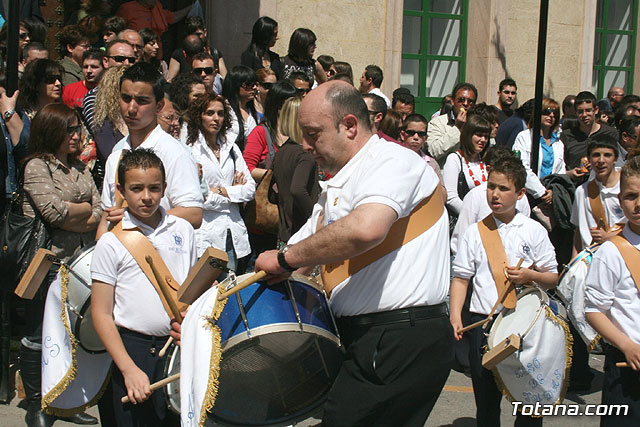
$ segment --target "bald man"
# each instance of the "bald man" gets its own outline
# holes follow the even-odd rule
[[[372,130],[366,104],[353,86],[340,81],[333,81],[319,86],[303,99],[299,112],[299,120],[303,133],[303,148],[312,153],[322,169],[335,176],[323,184],[323,192],[308,221],[282,250],[264,252],[256,260],[256,270],[265,270],[273,280],[285,279],[296,269],[303,273],[317,265],[335,265],[349,260],[354,265],[358,256],[375,247],[382,249],[379,256],[366,257],[359,269],[348,269],[351,275],[340,276],[323,269],[324,287],[331,294],[330,302],[347,355],[324,407],[323,425],[424,425],[447,379],[453,359],[453,334],[445,302],[449,283],[449,250],[448,219],[439,196],[439,180],[432,168],[413,152],[379,137]],[[396,235],[395,223],[410,215],[416,219],[416,207],[428,206],[428,213],[418,231],[401,246],[388,242],[387,235]]]

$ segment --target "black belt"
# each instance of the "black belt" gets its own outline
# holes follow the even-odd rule
[[[167,340],[169,337],[169,335],[161,336],[154,336],[145,334],[135,331],[123,327],[119,327],[118,330],[121,335],[127,335],[145,339],[150,340]]]
[[[371,326],[409,322],[413,324],[415,321],[438,317],[444,315],[448,315],[448,309],[446,303],[444,302],[436,305],[413,307],[405,309],[400,309],[353,316],[345,316],[337,319],[337,323],[350,327],[367,327]]]

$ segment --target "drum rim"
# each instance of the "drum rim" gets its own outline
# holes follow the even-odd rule
[[[89,297],[85,302],[79,312],[80,317],[76,317],[76,321],[74,322],[73,329],[73,334],[79,344],[85,352],[92,354],[101,354],[107,352],[106,347],[101,350],[91,350],[85,347],[82,343],[80,332],[79,330],[81,322],[78,322],[78,320],[83,320],[85,316],[84,315],[90,308],[91,298]],[[69,319],[70,324],[72,319]],[[68,305],[67,301],[65,304]]]
[[[519,294],[517,300],[531,293],[536,293],[544,296],[540,298],[541,302],[540,305],[533,320],[528,326],[524,333],[520,336],[523,340],[531,330],[538,320],[546,305],[548,305],[549,295],[542,289],[537,286],[530,287],[527,287]],[[495,327],[502,322],[506,312],[512,311],[514,309],[504,309],[499,314],[493,324],[487,338],[487,347],[490,349],[499,343],[493,343],[493,332]]]
[[[169,376],[169,372],[175,357],[180,357],[180,347],[173,343],[172,343],[167,351],[166,357],[165,366],[163,370],[163,377],[166,378]],[[174,382],[166,384],[163,388],[165,395],[165,400],[169,409],[178,415],[180,415],[180,408],[175,408],[169,397],[169,391],[171,387],[172,389]],[[178,402],[180,402],[180,398],[178,395]]]
[[[595,243],[585,248],[581,251],[573,258],[565,266],[563,270],[560,274],[558,278],[558,285],[562,281],[567,272],[576,264],[584,259],[585,257],[590,255],[593,256],[597,251],[602,244],[603,243]]]
[[[302,324],[302,332],[298,323],[288,322],[281,322],[279,323],[274,323],[253,328],[248,331],[244,331],[234,335],[221,343],[221,348],[223,352],[232,348],[241,343],[260,336],[269,335],[274,333],[285,332],[303,333],[320,336],[327,339],[335,344],[344,354],[344,350],[339,337],[331,333],[325,329],[314,325]]]
[[[94,241],[78,249],[66,263],[71,269],[75,263],[80,259],[88,252],[94,250],[97,243],[97,241]]]

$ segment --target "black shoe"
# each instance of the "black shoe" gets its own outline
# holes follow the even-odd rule
[[[90,415],[85,412],[81,412],[69,417],[58,417],[58,419],[76,424],[83,425],[91,425],[98,424],[97,418]]]
[[[25,418],[26,425],[29,427],[52,427],[55,418],[51,416],[42,412],[39,405],[39,402],[30,403]]]

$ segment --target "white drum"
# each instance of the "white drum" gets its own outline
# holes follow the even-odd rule
[[[581,252],[568,264],[559,277],[559,284],[557,288],[558,294],[564,301],[568,309],[568,315],[579,334],[581,339],[585,342],[589,351],[593,351],[596,347],[599,341],[599,335],[589,324],[586,320],[584,305],[585,299],[585,281],[593,256],[599,248],[601,244],[594,244]]]
[[[493,369],[497,384],[510,401],[520,401],[524,403],[557,404],[562,402],[566,388],[566,382],[571,364],[570,348],[571,336],[566,319],[566,311],[560,303],[550,298],[544,290],[536,287],[528,287],[518,294],[516,309],[503,309],[495,320],[488,338],[488,349],[490,350],[512,334],[521,336],[521,349],[510,355]]]
[[[170,410],[179,415],[180,413],[180,381],[173,381],[165,386],[164,391],[167,404]],[[169,351],[167,352],[167,356],[164,373],[164,379],[180,372],[180,348],[174,344],[172,344]]]
[[[90,353],[100,353],[106,351],[102,342],[95,331],[92,320],[90,303],[91,301],[91,262],[95,246],[95,242],[81,250],[77,251],[67,264],[69,267],[69,278],[67,298],[67,306],[69,314],[69,320],[71,331],[83,349]]]

